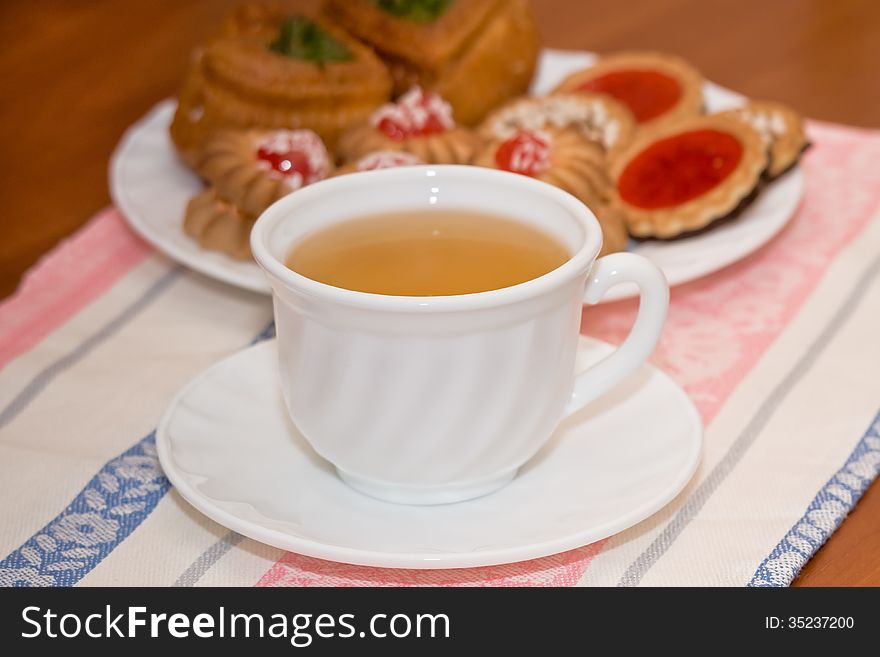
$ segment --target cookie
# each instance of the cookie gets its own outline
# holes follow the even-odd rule
[[[550,128],[559,129],[572,128],[582,133],[587,139],[601,145],[606,152],[618,152],[632,140],[635,130],[635,121],[630,111],[622,104],[606,95],[587,93],[557,93],[549,96],[519,98],[497,109],[489,115],[480,127],[480,134],[486,139],[507,139],[519,130],[534,131]]]
[[[654,52],[620,52],[600,58],[594,66],[570,75],[557,87],[556,91],[573,93],[584,92],[607,94],[629,108],[639,128],[652,128],[701,114],[703,108],[702,79],[700,73],[684,60],[676,56]]]
[[[415,86],[395,102],[384,105],[374,112],[368,122],[354,128],[343,135],[338,145],[337,153],[344,161],[355,160],[373,151],[401,151],[409,153],[430,164],[469,164],[481,141],[479,136],[472,130],[458,126],[454,120],[452,106],[436,94]]]
[[[208,188],[189,200],[185,213],[183,225],[185,233],[197,241],[202,248],[221,252],[237,260],[251,260],[249,237],[255,218],[244,214],[233,204],[219,197],[213,188]]]
[[[302,187],[327,177],[332,169],[329,155],[321,139],[311,130],[263,130],[223,131],[208,140],[196,164],[196,169],[215,189],[219,197],[230,202],[247,215],[257,216],[276,200]]]
[[[610,163],[610,171],[614,184],[614,202],[624,214],[629,231],[633,236],[668,239],[703,229],[728,216],[751,198],[768,163],[767,152],[761,135],[746,123],[723,117],[703,116],[645,132],[619,156]]]
[[[625,248],[627,237],[621,214],[609,206],[611,191],[611,181],[605,169],[604,154],[601,146],[588,139],[579,131],[572,128],[559,129],[550,128],[539,131],[519,130],[508,138],[491,141],[476,157],[474,164],[508,171],[532,177],[560,188],[576,197],[593,210],[602,225],[604,240],[603,254]]]
[[[723,112],[717,115],[744,121],[760,133],[768,149],[770,161],[764,176],[769,180],[775,179],[796,165],[808,145],[802,117],[786,105],[776,102],[750,100],[742,107]]]

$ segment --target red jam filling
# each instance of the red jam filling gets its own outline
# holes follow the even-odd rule
[[[428,116],[422,126],[409,128],[406,123],[398,121],[393,118],[387,117],[383,119],[379,122],[378,129],[391,139],[395,141],[402,141],[408,137],[415,136],[420,136],[443,133],[445,129],[439,119],[434,116]]]
[[[402,141],[410,137],[424,136],[446,132],[454,127],[451,106],[438,95],[415,87],[405,94],[395,103],[388,104],[378,109],[371,120],[376,128],[390,139],[396,141]]]
[[[649,210],[677,206],[700,196],[717,186],[731,174],[740,162],[744,151],[741,144],[733,135],[714,129],[703,129],[678,134],[653,143],[642,151],[627,164],[618,181],[618,190],[622,199],[633,206]]]
[[[495,154],[495,162],[500,169],[531,176],[539,175],[548,169],[550,164],[551,145],[549,139],[537,133],[521,131],[500,145]]]
[[[319,136],[310,130],[280,130],[270,133],[256,145],[256,158],[266,165],[272,175],[278,174],[294,189],[298,189],[304,185],[309,184],[326,177],[329,167],[329,156]]]
[[[682,95],[682,88],[677,80],[656,70],[624,70],[612,72],[592,79],[580,86],[578,90],[609,94],[629,107],[638,123],[643,123],[664,114],[677,104]]]
[[[315,173],[311,168],[308,155],[304,152],[300,150],[288,150],[284,152],[274,152],[269,150],[262,146],[257,152],[257,157],[261,160],[267,162],[272,169],[286,176],[292,175],[295,172],[300,174],[304,180],[309,180]]]

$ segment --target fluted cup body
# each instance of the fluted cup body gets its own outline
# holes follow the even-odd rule
[[[343,480],[363,492],[388,501],[419,504],[451,502],[482,495],[503,485],[551,436],[571,395],[582,305],[587,276],[601,244],[601,230],[588,208],[560,190],[522,176],[473,167],[423,166],[341,176],[298,191],[274,204],[259,220],[252,235],[252,248],[271,283],[276,323],[281,391],[292,421],[319,455],[334,465]],[[525,221],[558,238],[568,249],[572,257],[556,270],[526,283],[493,291],[446,297],[397,297],[342,290],[302,277],[284,266],[285,255],[298,240],[313,231],[347,219],[384,211],[421,210],[432,207],[488,212]]]

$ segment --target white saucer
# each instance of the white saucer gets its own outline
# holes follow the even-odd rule
[[[187,201],[202,189],[202,183],[177,158],[167,130],[177,105],[173,99],[160,103],[128,130],[115,151],[110,167],[110,189],[114,202],[131,226],[146,240],[170,257],[199,272],[242,288],[267,294],[271,291],[265,277],[254,262],[234,260],[220,253],[204,250],[182,231],[182,220]],[[797,167],[766,187],[756,200],[737,219],[695,236],[667,242],[632,242],[627,250],[649,257],[661,268],[672,286],[707,275],[745,257],[766,243],[783,228],[794,215],[804,192],[804,172]],[[532,89],[533,93],[546,93],[568,74],[589,65],[596,57],[590,53],[543,50]],[[706,81],[704,91],[708,111],[713,112],[740,105],[745,101],[741,95]],[[602,299],[602,303],[637,295],[635,285],[621,285],[611,289]]]
[[[278,389],[275,340],[244,350],[207,369],[183,389],[172,402],[157,431],[158,456],[167,476],[184,498],[215,521],[246,536],[276,547],[319,558],[369,566],[419,568],[450,568],[484,566],[536,558],[582,546],[626,529],[653,514],[675,497],[692,477],[699,460],[703,427],[697,412],[685,393],[661,371],[646,365],[626,382],[562,424],[553,438],[509,485],[494,493],[468,502],[435,506],[407,506],[381,502],[357,492],[340,481],[331,465],[316,455],[290,422]],[[609,344],[582,337],[578,359],[579,371],[611,351]]]

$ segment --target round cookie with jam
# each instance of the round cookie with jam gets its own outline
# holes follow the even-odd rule
[[[414,87],[395,102],[384,105],[375,111],[368,122],[352,129],[342,136],[337,147],[337,154],[345,161],[355,160],[373,151],[401,151],[409,153],[430,164],[469,164],[481,141],[478,135],[470,130],[456,125],[451,106],[436,93],[426,91],[419,87]]]
[[[589,140],[576,130],[569,128],[560,130],[549,128],[541,131],[520,130],[505,139],[498,139],[491,142],[475,158],[474,164],[529,176],[556,186],[573,195],[594,211],[602,227],[604,240],[602,254],[625,249],[627,234],[621,214],[608,205],[611,182],[604,169],[604,155],[601,146]]]
[[[737,212],[754,197],[757,186],[768,162],[766,149],[761,135],[746,123],[723,117],[703,116],[649,131],[639,137],[619,156],[609,164],[615,187],[615,204],[623,211],[630,234],[637,237],[669,239],[700,230]]]
[[[762,136],[769,152],[770,162],[764,176],[769,180],[775,179],[796,165],[808,145],[802,117],[786,105],[777,102],[750,100],[742,107],[722,112],[716,116],[728,117],[748,123]]]
[[[587,93],[557,93],[549,96],[539,97],[523,97],[507,103],[490,114],[480,128],[481,135],[487,140],[508,138],[520,130],[533,131],[547,129],[575,129],[591,141],[600,145],[608,153],[618,152],[632,140],[635,130],[635,123],[632,113],[621,103],[606,95]]]
[[[327,177],[332,169],[330,157],[320,137],[310,129],[290,130],[267,130],[224,131],[217,134],[207,142],[197,162],[197,170],[216,191],[218,196],[234,205],[245,215],[257,216],[275,201],[302,187]]]
[[[700,73],[684,60],[676,56],[654,52],[622,52],[600,58],[594,66],[570,75],[556,88],[557,92],[579,93],[584,92],[605,94],[624,104],[632,113],[639,127],[656,127],[700,114],[703,108],[702,79]]]

